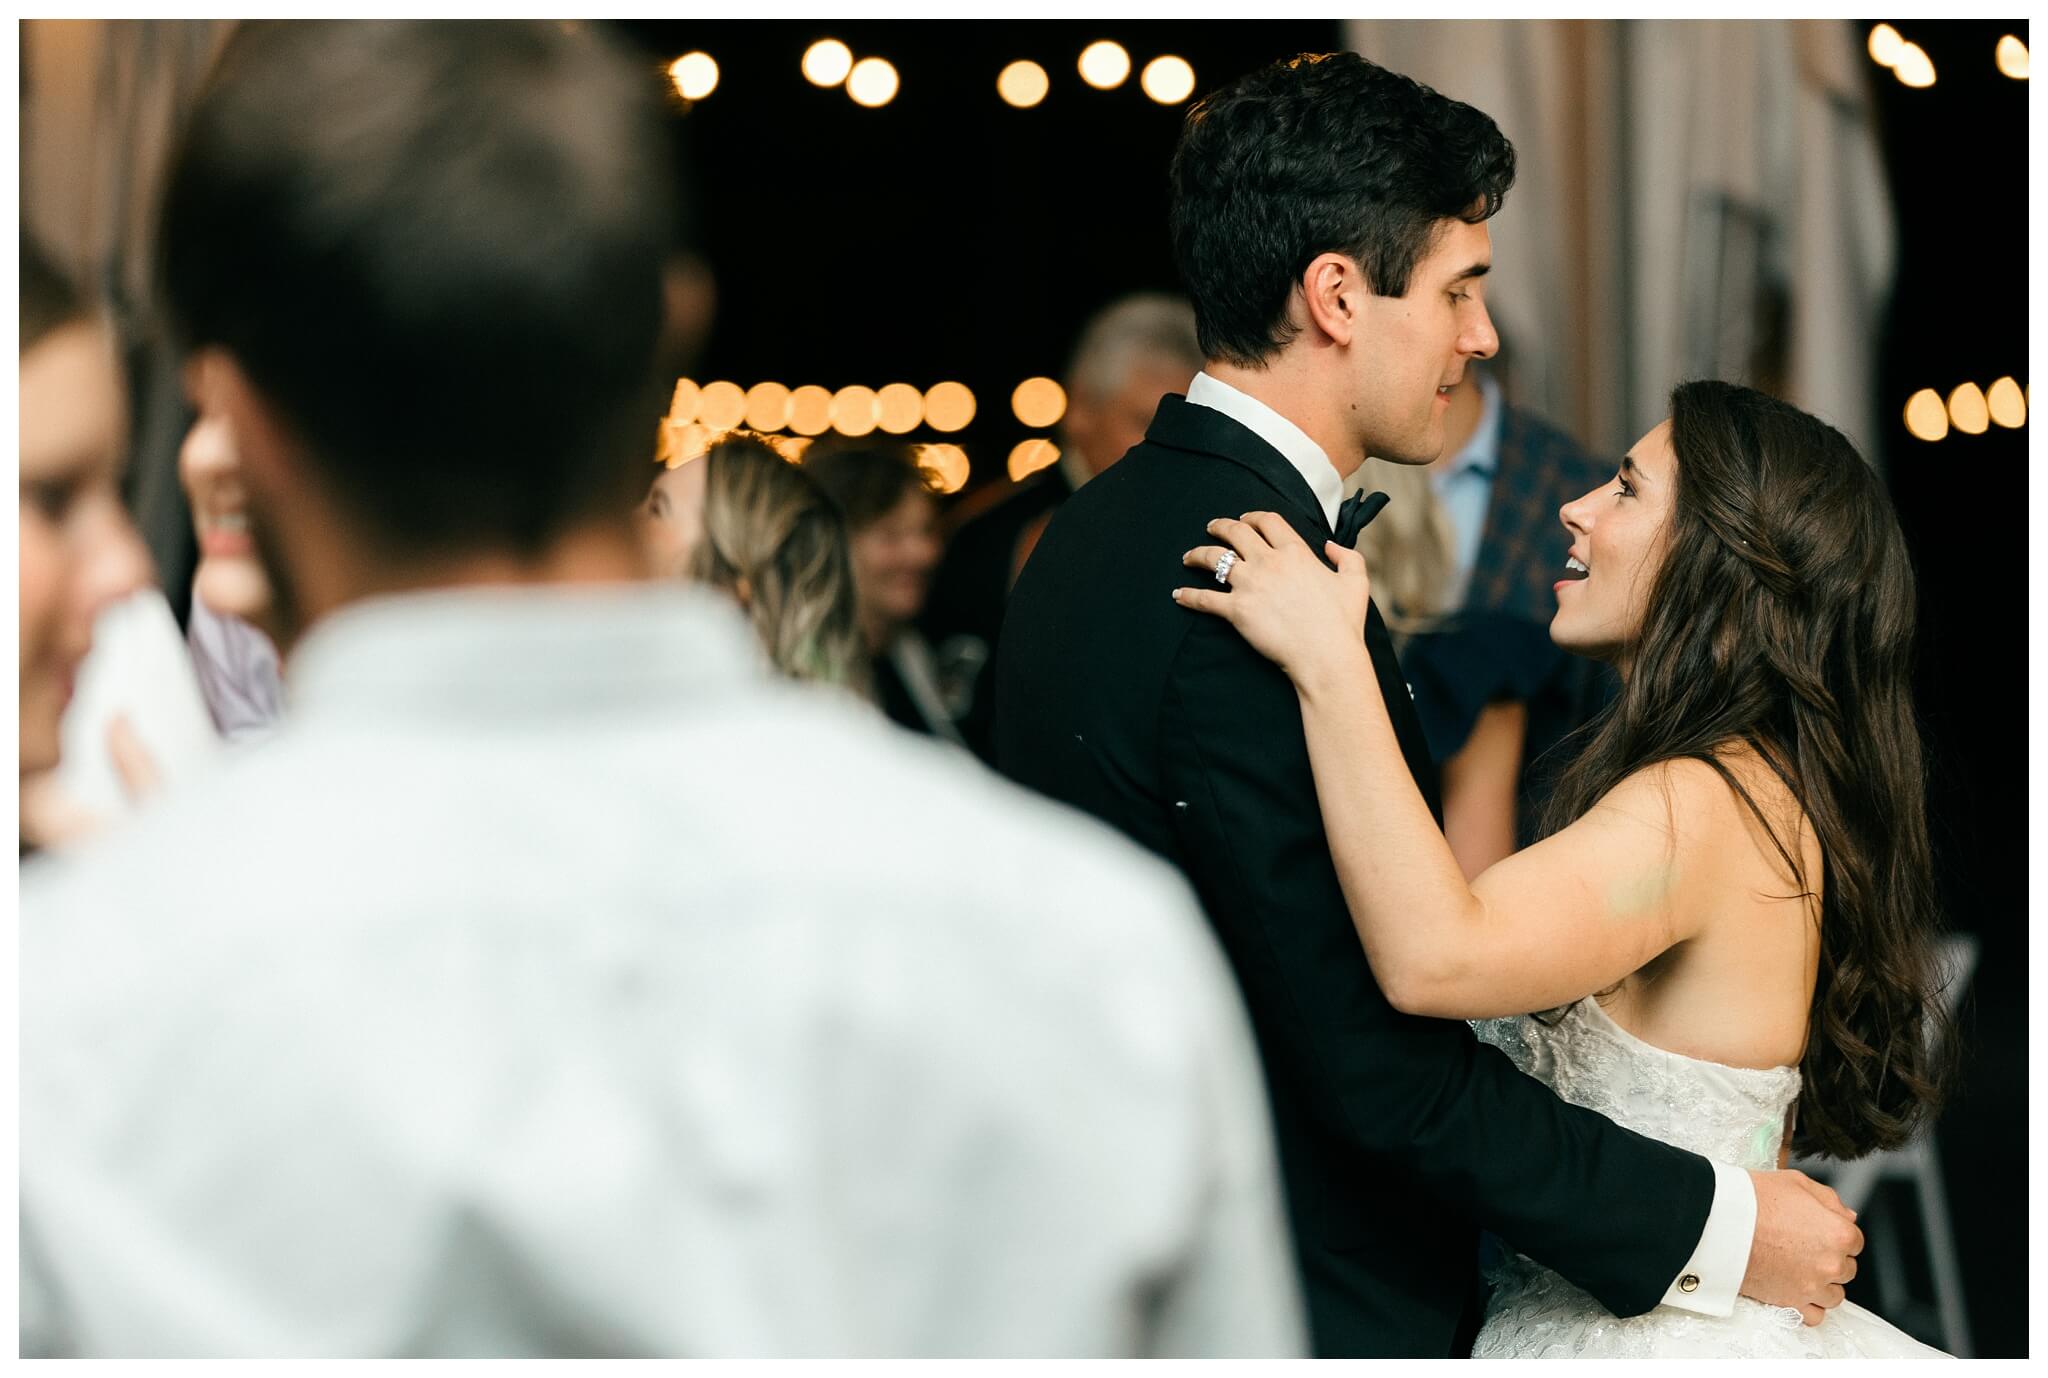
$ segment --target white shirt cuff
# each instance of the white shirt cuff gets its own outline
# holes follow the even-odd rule
[[[1746,1270],[1756,1225],[1757,1209],[1754,1185],[1747,1171],[1714,1161],[1715,1189],[1709,1216],[1694,1252],[1662,1298],[1662,1304],[1714,1317],[1729,1316]]]

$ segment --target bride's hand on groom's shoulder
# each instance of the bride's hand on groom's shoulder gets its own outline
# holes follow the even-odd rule
[[[1271,512],[1251,512],[1238,519],[1221,518],[1209,523],[1206,530],[1218,544],[1198,546],[1184,554],[1183,565],[1208,572],[1223,588],[1176,588],[1172,594],[1183,607],[1226,619],[1260,652],[1283,667],[1298,683],[1320,668],[1357,658],[1370,601],[1370,578],[1362,555],[1333,541],[1323,543],[1325,554],[1337,567],[1332,571],[1283,517]]]

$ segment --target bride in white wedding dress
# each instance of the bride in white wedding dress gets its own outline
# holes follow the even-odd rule
[[[1615,664],[1623,686],[1556,785],[1546,837],[1466,882],[1403,762],[1357,630],[1365,621],[1371,583],[1361,557],[1329,543],[1334,573],[1282,519],[1265,512],[1209,525],[1236,558],[1222,563],[1227,589],[1174,589],[1184,607],[1224,617],[1294,681],[1302,707],[1318,796],[1346,900],[1380,985],[1392,1004],[1413,1014],[1470,1019],[1482,1037],[1563,1097],[1619,1124],[1729,1165],[1759,1171],[1781,1166],[1792,1149],[1847,1159],[1898,1145],[1917,1133],[1937,1105],[1946,1040],[1934,1026],[1933,898],[1921,760],[1910,700],[1914,584],[1896,519],[1879,481],[1834,429],[1764,394],[1711,381],[1681,385],[1670,417],[1630,450],[1613,482],[1560,511],[1569,537],[1550,634],[1559,645]],[[1837,1305],[1804,1313],[1739,1298],[1723,1319],[1666,1307],[1623,1320],[1539,1262],[1511,1252],[1486,1266],[1492,1288],[1475,1352],[1479,1357],[1936,1357],[1939,1353],[1841,1299],[1847,1277],[1826,1279]],[[1224,544],[1192,549],[1186,564],[1214,571]]]

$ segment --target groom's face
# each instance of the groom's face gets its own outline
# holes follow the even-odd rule
[[[1397,298],[1364,294],[1361,304],[1361,328],[1353,353],[1359,438],[1365,455],[1403,464],[1427,464],[1441,457],[1450,389],[1460,380],[1470,359],[1492,357],[1499,344],[1482,292],[1492,257],[1487,223],[1470,224],[1451,217],[1439,223],[1429,248],[1410,273],[1407,293]]]

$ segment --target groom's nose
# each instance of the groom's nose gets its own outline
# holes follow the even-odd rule
[[[1491,358],[1498,352],[1499,339],[1486,307],[1481,302],[1459,339],[1459,352],[1469,357]]]

